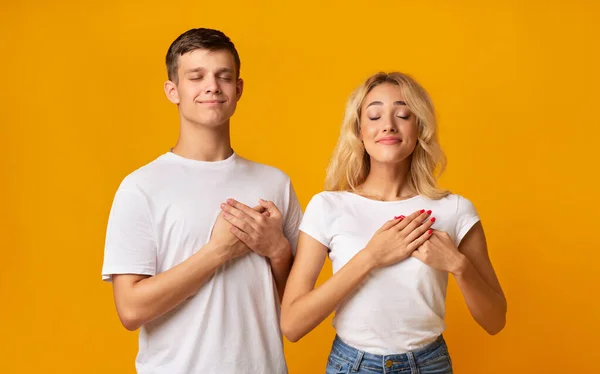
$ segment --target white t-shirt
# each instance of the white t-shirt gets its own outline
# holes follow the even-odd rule
[[[403,353],[421,348],[434,341],[444,331],[445,301],[448,277],[447,273],[433,269],[416,258],[410,257],[398,263],[372,272],[366,279],[337,309],[333,324],[341,340],[356,348],[370,353],[383,355]],[[451,195],[439,200],[430,200],[420,195],[406,200],[385,202],[372,200],[350,192],[323,192],[313,196],[306,209],[299,229],[328,247],[334,273],[341,269],[351,258],[364,248],[377,230],[387,221],[398,215],[407,216],[420,209],[432,210],[432,217],[436,218],[433,228],[448,233],[457,246],[469,230],[479,219],[475,209],[469,201],[459,195]]]
[[[108,223],[102,278],[110,282],[112,274],[136,274],[155,275],[170,269],[188,258],[207,243],[214,224],[221,210],[219,205],[228,198],[234,198],[251,207],[259,205],[259,198],[273,201],[283,214],[284,234],[295,250],[302,211],[289,178],[278,169],[246,160],[234,154],[224,161],[205,162],[188,159],[169,152],[130,174],[122,182],[115,196]],[[196,294],[166,314],[141,327],[136,367],[139,373],[164,373],[168,374],[211,373],[287,373],[279,322],[279,300],[274,279],[267,259],[253,252],[222,265]]]

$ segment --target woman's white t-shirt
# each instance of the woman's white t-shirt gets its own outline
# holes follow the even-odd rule
[[[370,353],[383,355],[402,353],[419,349],[434,341],[444,330],[445,303],[448,274],[430,267],[414,257],[410,257],[398,263],[375,271],[337,308],[333,324],[339,337],[346,343],[356,348]],[[319,193],[312,198],[305,211],[300,230],[312,237],[328,248],[334,273],[341,269],[351,258],[364,248],[377,230],[387,221],[398,215],[407,216],[420,209],[432,210],[432,216],[437,219],[432,228],[441,231],[447,232],[457,245],[479,219],[477,212],[471,202],[461,196],[452,194],[438,200],[433,200],[420,196],[398,201],[377,201],[346,191]]]

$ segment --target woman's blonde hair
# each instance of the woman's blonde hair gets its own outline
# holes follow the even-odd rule
[[[407,106],[415,116],[419,132],[417,144],[411,156],[410,173],[409,182],[417,193],[432,199],[440,199],[449,193],[438,188],[437,180],[445,168],[446,160],[437,138],[437,126],[434,107],[429,96],[422,86],[409,76],[398,72],[385,73],[381,72],[370,77],[352,93],[347,103],[345,116],[341,129],[340,135],[327,171],[325,186],[327,190],[336,191],[351,191],[356,192],[358,187],[366,180],[370,170],[370,157],[366,151],[362,142],[359,137],[361,110],[363,102],[367,94],[375,87],[384,83],[394,84],[400,87]]]

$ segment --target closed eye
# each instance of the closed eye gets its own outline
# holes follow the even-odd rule
[[[410,118],[410,114],[406,116],[397,115],[397,117],[402,119],[406,120]],[[369,117],[369,120],[373,120],[374,121],[379,119],[382,117]]]

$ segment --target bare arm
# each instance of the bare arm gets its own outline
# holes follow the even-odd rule
[[[278,290],[279,300],[282,300],[287,281],[289,276],[293,260],[290,243],[286,240],[282,244],[281,248],[277,255],[269,258],[272,273]]]
[[[214,273],[217,268],[225,262],[225,258],[217,248],[213,247],[209,244],[180,264],[166,271],[155,276],[128,274],[113,275],[113,285],[114,297],[119,318],[126,329],[132,331],[166,313],[194,294]]]
[[[130,274],[113,274],[113,292],[118,315],[125,328],[132,331],[149,322],[163,315],[197,292],[200,287],[213,275],[216,269],[228,260],[248,253],[249,249],[229,232],[229,225],[220,217],[213,230],[211,241],[189,258],[169,270],[153,276]]]
[[[327,253],[327,248],[307,234],[301,232],[299,237],[297,253],[283,299],[281,319],[281,325],[284,335],[291,341],[296,342],[329,316],[336,308],[365,278],[375,266],[369,255],[362,251],[351,259],[344,267],[318,288],[314,289],[316,281],[325,261]]]
[[[232,226],[231,231],[236,237],[247,245],[251,250],[268,259],[278,291],[280,301],[283,297],[283,294],[292,264],[292,258],[291,245],[284,235],[282,229],[283,216],[273,202],[260,200],[260,205],[253,209],[233,199],[229,199],[226,203],[222,203],[223,216]],[[260,208],[264,209],[263,213]]]
[[[495,334],[501,331],[506,324],[507,302],[489,257],[483,226],[478,222],[463,239],[459,247],[460,252],[464,255],[464,260],[454,275],[458,285],[464,297],[469,310],[474,319],[490,334]]]
[[[398,262],[408,257],[412,251],[429,238],[428,230],[432,223],[431,221],[421,224],[428,215],[424,211],[414,213],[406,219],[403,217],[389,221],[379,230],[375,234],[367,246],[356,255],[328,280],[314,290],[315,283],[324,263],[328,248],[302,231],[299,237],[297,253],[284,296],[282,306],[281,325],[284,335],[291,341],[296,342],[313,329],[333,312],[337,307],[367,276],[372,270]]]
[[[453,274],[464,297],[470,312],[474,319],[490,334],[496,334],[504,328],[506,320],[507,303],[495,273],[488,255],[485,237],[482,225],[478,221],[463,239],[458,249],[447,233],[435,231],[430,240],[423,244],[413,255],[429,265],[440,270],[447,271]]]

